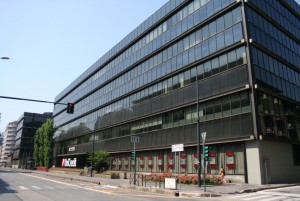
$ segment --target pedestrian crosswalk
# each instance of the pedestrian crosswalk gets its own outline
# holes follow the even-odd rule
[[[251,201],[300,201],[300,194],[281,193],[262,192],[257,192],[255,193],[251,193],[238,195],[227,197],[228,199],[232,200]]]
[[[7,186],[4,188],[8,191],[14,191],[33,190],[69,190],[88,189],[116,189],[119,187],[107,185],[95,185],[91,184],[93,185],[80,185],[76,186],[74,185],[70,186],[66,185],[62,185],[44,186],[27,185],[11,186]]]

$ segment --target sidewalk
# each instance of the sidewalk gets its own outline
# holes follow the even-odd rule
[[[240,183],[228,183],[220,185],[212,186],[206,186],[206,192],[204,192],[203,187],[197,188],[199,186],[182,184],[178,184],[176,190],[172,190],[164,189],[163,183],[160,188],[155,188],[155,183],[147,182],[147,187],[140,186],[130,185],[130,179],[110,179],[106,178],[92,177],[76,175],[59,173],[51,172],[46,172],[34,170],[35,171],[22,171],[22,172],[37,174],[54,177],[67,179],[93,183],[100,185],[106,185],[117,186],[124,189],[131,189],[141,191],[150,192],[175,196],[194,197],[215,197],[224,195],[254,192],[262,190],[292,186],[298,185],[300,184],[278,184],[260,185],[256,185]]]

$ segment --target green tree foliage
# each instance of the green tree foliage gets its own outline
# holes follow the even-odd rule
[[[106,169],[108,164],[110,160],[110,154],[107,152],[103,150],[98,150],[93,154],[91,153],[88,158],[87,160],[88,162],[93,164],[93,168],[99,173],[101,169]]]
[[[54,128],[53,120],[51,119],[47,119],[47,120],[36,132],[34,138],[34,157],[36,166],[41,166],[50,167],[50,165],[52,161],[52,153],[54,144],[53,140],[53,136],[55,132],[56,128]]]

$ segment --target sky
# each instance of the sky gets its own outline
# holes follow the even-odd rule
[[[9,60],[0,60],[0,96],[13,97],[47,101],[53,102],[56,96],[95,62],[133,30],[167,2],[167,0],[116,0],[112,1],[102,0],[25,0],[0,0],[0,17],[1,21],[0,42],[0,57],[9,57]],[[40,113],[49,112],[53,112],[53,104],[6,99],[0,98],[0,110],[1,116],[0,127],[0,131],[4,132],[8,123],[19,119],[24,112]]]
[[[0,30],[0,57],[6,56],[10,58],[9,60],[0,60],[0,96],[14,97],[47,101],[53,102],[56,96],[81,74],[116,44],[157,10],[167,2],[167,0],[90,0],[0,0],[0,17],[1,21]],[[21,101],[0,98],[0,111],[1,115],[0,126],[0,131],[4,132],[8,123],[17,120],[25,112],[40,113],[49,112],[53,112],[53,104],[39,103],[35,102]]]

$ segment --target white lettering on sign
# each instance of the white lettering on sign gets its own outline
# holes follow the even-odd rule
[[[172,145],[172,152],[182,152],[184,149],[184,145],[182,144],[174,144],[176,145]]]
[[[75,157],[72,161],[71,158],[63,158],[62,161],[61,166],[64,167],[76,167],[77,165],[77,160]]]
[[[75,147],[71,147],[70,146],[69,151],[75,151]]]

